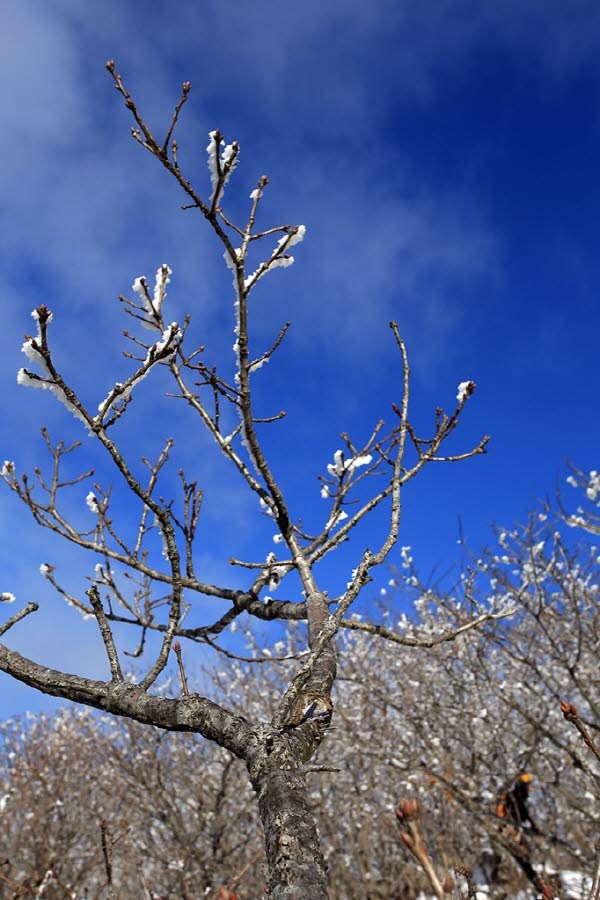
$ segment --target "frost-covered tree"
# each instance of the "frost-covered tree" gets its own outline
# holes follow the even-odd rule
[[[509,620],[486,623],[455,644],[437,647],[429,654],[395,655],[388,644],[380,647],[373,662],[369,623],[357,622],[358,638],[344,633],[339,651],[343,663],[340,682],[346,729],[343,737],[353,762],[350,770],[368,772],[367,802],[354,790],[363,825],[356,835],[344,819],[342,843],[357,860],[361,842],[369,879],[386,867],[385,827],[369,806],[379,803],[389,809],[399,794],[418,798],[424,812],[428,845],[441,877],[458,861],[477,872],[477,882],[487,884],[493,897],[538,896],[550,883],[550,873],[579,873],[578,891],[559,890],[558,897],[592,898],[598,893],[583,890],[583,873],[591,878],[595,868],[596,844],[600,823],[600,723],[598,657],[600,626],[598,550],[588,542],[574,543],[560,516],[545,508],[524,526],[498,530],[496,548],[475,560],[465,583],[480,601],[509,599],[516,612]],[[436,635],[453,625],[454,611],[464,589],[445,595],[421,585],[411,562],[395,571],[393,581],[414,591],[415,615],[403,614],[385,626],[408,637],[415,633]],[[527,778],[531,821],[521,821],[506,810],[506,795],[523,774]],[[339,828],[334,806],[329,804],[327,838]],[[372,724],[366,727],[358,709],[366,710]],[[368,738],[379,722],[376,743]],[[385,789],[392,775],[393,791]]]
[[[376,568],[385,562],[398,537],[403,487],[430,463],[462,460],[484,452],[487,438],[463,453],[446,453],[443,449],[475,387],[471,380],[459,384],[456,408],[448,415],[438,408],[431,437],[418,437],[409,418],[409,367],[407,351],[395,321],[390,330],[399,354],[399,390],[391,428],[377,422],[366,441],[355,443],[347,434],[319,481],[327,510],[314,534],[304,530],[303,511],[289,505],[285,484],[271,465],[264,448],[263,429],[281,417],[258,407],[253,388],[256,376],[284,340],[287,322],[267,349],[251,346],[249,297],[273,271],[294,262],[290,251],[305,238],[304,225],[283,225],[256,231],[257,211],[263,202],[268,180],[261,176],[251,194],[246,222],[235,224],[223,209],[224,191],[238,165],[239,145],[226,142],[218,130],[210,132],[207,150],[210,181],[209,196],[196,189],[180,165],[174,131],[191,87],[186,82],[163,140],[148,127],[111,61],[106,66],[134,121],[133,138],[165,168],[186,196],[186,207],[198,211],[215,234],[233,278],[234,354],[228,372],[206,362],[204,347],[188,346],[189,314],[177,323],[165,318],[166,296],[172,273],[167,264],[158,267],[154,284],[139,276],[133,284],[134,299],[121,298],[136,330],[129,334],[131,373],[91,409],[58,369],[50,336],[55,325],[51,309],[42,304],[32,312],[37,332],[22,345],[28,364],[17,374],[20,385],[48,390],[71,412],[114,468],[118,487],[129,491],[126,517],[119,517],[110,489],[95,481],[86,498],[95,522],[92,532],[81,529],[61,500],[67,488],[90,477],[63,475],[64,457],[75,447],[52,443],[44,431],[52,458],[51,474],[27,478],[11,460],[4,463],[1,477],[30,510],[36,522],[91,553],[91,587],[84,593],[64,587],[51,563],[42,565],[42,573],[82,614],[95,620],[106,651],[109,677],[104,681],[53,670],[1,645],[0,670],[41,691],[166,730],[197,733],[243,760],[257,797],[268,863],[269,897],[319,898],[328,896],[325,863],[306,786],[306,767],[327,733],[332,717],[331,693],[337,674],[337,635],[357,624],[347,615]],[[181,496],[175,501],[162,498],[162,478],[173,449],[170,439],[154,463],[144,460],[146,471],[127,456],[118,434],[141,381],[158,373],[168,371],[174,396],[188,404],[192,424],[207,430],[237,477],[255,497],[257,512],[273,520],[277,554],[270,549],[253,561],[232,560],[248,572],[245,590],[202,580],[195,543],[201,504],[201,469],[191,478],[181,471]],[[218,646],[218,636],[243,613],[260,622],[306,621],[308,646],[297,649],[298,663],[266,720],[247,705],[237,712],[220,699],[189,692],[180,643],[182,639]],[[334,597],[323,591],[319,564],[346,543],[353,529],[374,511],[387,509],[388,518],[375,548],[358,551],[351,576],[341,572]],[[510,602],[491,603],[472,610],[456,608],[440,633],[412,636],[373,626],[372,633],[395,644],[430,648],[510,613]],[[125,623],[140,630],[139,656],[147,649],[151,658],[135,683],[126,677],[115,623]],[[175,653],[181,674],[181,693],[172,699],[156,691],[157,680]],[[211,624],[193,624],[199,608],[193,597],[221,598],[225,611]],[[298,586],[293,600],[272,600],[267,595],[283,582]],[[31,602],[0,626],[0,636],[38,608]],[[162,541],[164,561],[155,563],[151,548],[157,533]],[[337,719],[341,729],[350,710],[343,709]]]

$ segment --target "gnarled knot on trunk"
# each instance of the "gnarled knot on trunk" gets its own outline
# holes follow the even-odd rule
[[[288,722],[289,727],[296,727],[309,721],[321,724],[327,726],[331,719],[333,708],[333,704],[330,697],[326,694],[314,690],[310,690],[300,694],[296,701]]]

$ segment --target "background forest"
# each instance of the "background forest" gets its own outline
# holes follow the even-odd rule
[[[473,562],[469,592],[489,590],[518,599],[511,619],[486,624],[450,642],[436,643],[452,626],[456,597],[425,588],[406,558],[390,579],[390,594],[379,610],[384,627],[397,629],[403,646],[378,642],[368,634],[346,630],[340,644],[340,672],[334,699],[337,718],[325,743],[308,768],[311,801],[323,840],[331,898],[381,899],[431,897],[431,883],[400,838],[408,826],[394,815],[403,798],[417,798],[421,809],[417,824],[440,881],[457,866],[471,869],[473,897],[537,897],[531,868],[546,881],[549,898],[595,898],[593,886],[600,807],[598,548],[589,541],[599,532],[597,474],[568,476],[586,495],[577,513],[561,514],[541,506],[525,525],[497,533],[497,546]],[[230,755],[191,735],[174,735],[84,710],[66,709],[60,713],[7,720],[2,727],[3,761],[0,771],[0,803],[2,826],[1,896],[107,896],[106,841],[111,847],[109,877],[117,897],[260,897],[267,877],[260,828],[244,767]],[[277,643],[265,644],[250,629],[245,633],[247,661],[232,659],[192,677],[241,714],[268,718],[289,674],[290,660],[304,644],[303,625],[294,625]],[[531,776],[526,822],[500,806],[523,773]],[[179,693],[179,674],[175,670],[159,689],[167,695]],[[432,648],[410,648],[411,637],[431,635]]]

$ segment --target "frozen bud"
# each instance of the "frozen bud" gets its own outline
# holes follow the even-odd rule
[[[452,895],[454,888],[454,883],[451,875],[447,874],[443,880],[442,884],[442,888],[444,893]]]
[[[417,799],[418,798],[411,797],[407,798],[402,798],[399,803],[395,811],[396,818],[400,821],[408,820],[414,818],[419,811],[419,803]]]
[[[43,304],[38,307],[32,312],[32,316],[41,324],[45,324],[52,319],[52,314],[50,310]]]
[[[475,382],[471,381],[465,381],[458,384],[458,389],[457,398],[458,402],[462,404],[474,391],[476,386]]]
[[[192,86],[190,81],[187,81],[183,83],[182,88],[184,93],[186,94],[190,91]]]
[[[113,72],[115,69],[115,64],[114,60],[110,59],[105,63],[105,67],[109,72]]]
[[[7,603],[11,603],[14,602],[16,598],[15,595],[10,592],[2,592],[4,593],[0,593],[0,601]]]
[[[41,574],[44,576],[48,576],[49,575],[53,572],[54,568],[52,565],[46,563],[42,563],[44,564],[41,564],[39,569]]]
[[[414,842],[412,837],[406,832],[402,832],[400,835],[400,838],[405,845],[409,850],[413,851],[414,847]]]
[[[568,722],[577,716],[577,710],[574,704],[561,701],[561,711]]]

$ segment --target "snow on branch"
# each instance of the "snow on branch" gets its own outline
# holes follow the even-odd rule
[[[471,381],[463,381],[458,385],[457,394],[457,398],[458,402],[462,405],[468,397],[470,397],[474,391],[476,387],[475,382]]]
[[[46,333],[48,324],[52,321],[53,315],[44,304],[33,310],[31,314],[37,324],[37,337],[27,337],[22,346],[21,351],[31,363],[36,364],[41,371],[41,375],[23,368],[19,369],[17,376],[18,385],[48,390],[77,418],[89,428],[89,423],[82,412],[67,395],[63,386],[59,384],[56,373],[53,369],[47,344]]]
[[[585,472],[569,463],[571,473],[566,479],[567,484],[574,488],[578,489],[586,495],[583,504],[578,505],[575,513],[567,513],[560,498],[559,503],[565,523],[571,527],[581,529],[591,534],[600,534],[600,515],[598,511],[600,507],[600,473],[595,469]]]
[[[121,415],[131,398],[132,391],[148,374],[155,365],[168,359],[176,351],[181,335],[179,325],[175,322],[163,331],[161,339],[149,347],[145,358],[142,364],[125,383],[117,382],[106,397],[98,406],[98,413],[93,422],[101,424],[108,413],[112,412],[113,416],[104,426],[108,427]]]
[[[278,242],[270,258],[262,263],[249,275],[244,280],[244,286],[248,291],[268,272],[277,267],[287,267],[293,264],[294,260],[293,256],[287,253],[288,250],[299,243],[304,239],[306,232],[306,225],[299,225],[292,228],[286,229],[286,233]]]
[[[140,307],[145,313],[144,317],[139,317],[143,326],[148,329],[161,329],[162,307],[167,294],[166,288],[169,283],[172,270],[165,262],[157,269],[153,294],[150,295],[149,287],[145,276],[141,276],[135,279],[131,289],[140,297],[142,306]]]
[[[207,162],[209,170],[213,192],[210,198],[211,208],[215,209],[223,195],[225,186],[237,164],[237,159],[239,152],[239,144],[235,141],[227,145],[218,129],[209,132],[209,142],[206,148],[208,156]]]
[[[350,474],[360,467],[371,464],[373,458],[371,454],[360,455],[353,458],[345,459],[343,450],[337,450],[334,454],[334,462],[327,465],[327,471],[333,477],[341,478],[346,472]]]

